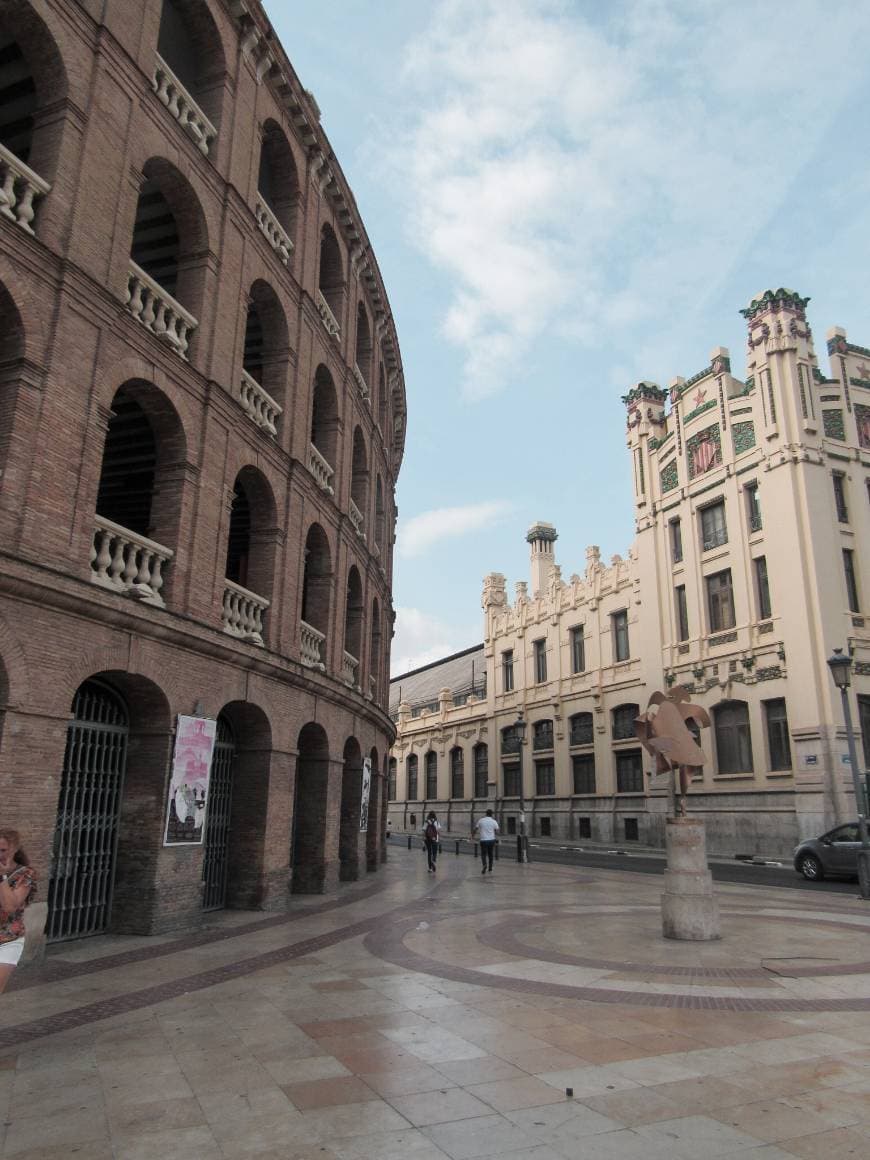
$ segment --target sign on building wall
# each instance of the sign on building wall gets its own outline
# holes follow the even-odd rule
[[[362,782],[361,795],[360,824],[359,829],[363,832],[367,831],[368,827],[368,820],[370,792],[372,768],[370,758],[364,758],[362,768]]]
[[[167,817],[164,845],[202,844],[207,806],[211,765],[216,735],[216,720],[179,715],[178,719],[167,808]]]

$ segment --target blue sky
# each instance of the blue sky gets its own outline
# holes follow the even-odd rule
[[[488,571],[504,572],[510,587],[529,573],[525,529],[540,518],[558,528],[557,558],[566,577],[585,566],[585,546],[598,543],[605,558],[626,551],[633,537],[632,499],[620,396],[641,378],[666,383],[704,368],[713,346],[729,346],[735,375],[743,375],[745,331],[738,309],[765,287],[787,285],[812,298],[808,312],[823,366],[825,330],[844,325],[852,341],[870,346],[870,144],[868,140],[870,5],[838,0],[794,0],[786,6],[700,0],[623,0],[609,4],[543,0],[331,0],[266,0],[267,11],[303,83],[315,93],[327,133],[356,197],[384,277],[399,334],[408,396],[408,436],[398,488],[399,521],[394,576],[397,631],[392,645],[395,675],[481,640],[480,583]]]

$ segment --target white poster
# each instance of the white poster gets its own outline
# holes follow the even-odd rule
[[[368,830],[368,817],[372,767],[370,758],[363,759],[362,774],[361,800],[360,817],[360,824],[359,828],[362,833]]]
[[[207,806],[211,765],[216,735],[216,720],[179,715],[178,719],[167,809],[167,817],[164,845],[202,844]]]

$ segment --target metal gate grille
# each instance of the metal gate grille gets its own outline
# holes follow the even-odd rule
[[[209,785],[204,842],[203,877],[204,885],[202,906],[204,910],[215,910],[225,907],[228,863],[228,848],[231,819],[231,806],[235,745],[231,728],[225,717],[219,716],[217,722],[217,733]]]
[[[80,685],[73,702],[74,720],[69,724],[60,793],[48,893],[47,937],[52,941],[98,934],[107,928],[110,910],[121,797],[127,752],[128,720],[125,704],[113,690],[93,680]]]

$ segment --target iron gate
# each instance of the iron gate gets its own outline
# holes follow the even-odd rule
[[[204,910],[222,909],[225,905],[227,880],[233,775],[235,744],[231,728],[225,717],[221,715],[217,721],[217,733],[209,785],[204,841],[203,876],[204,884],[202,906]]]
[[[105,931],[109,922],[121,799],[126,762],[129,726],[126,706],[118,694],[98,681],[86,681],[77,690],[72,707],[74,718],[69,724],[59,800],[48,892],[47,938],[54,940],[77,938]]]

